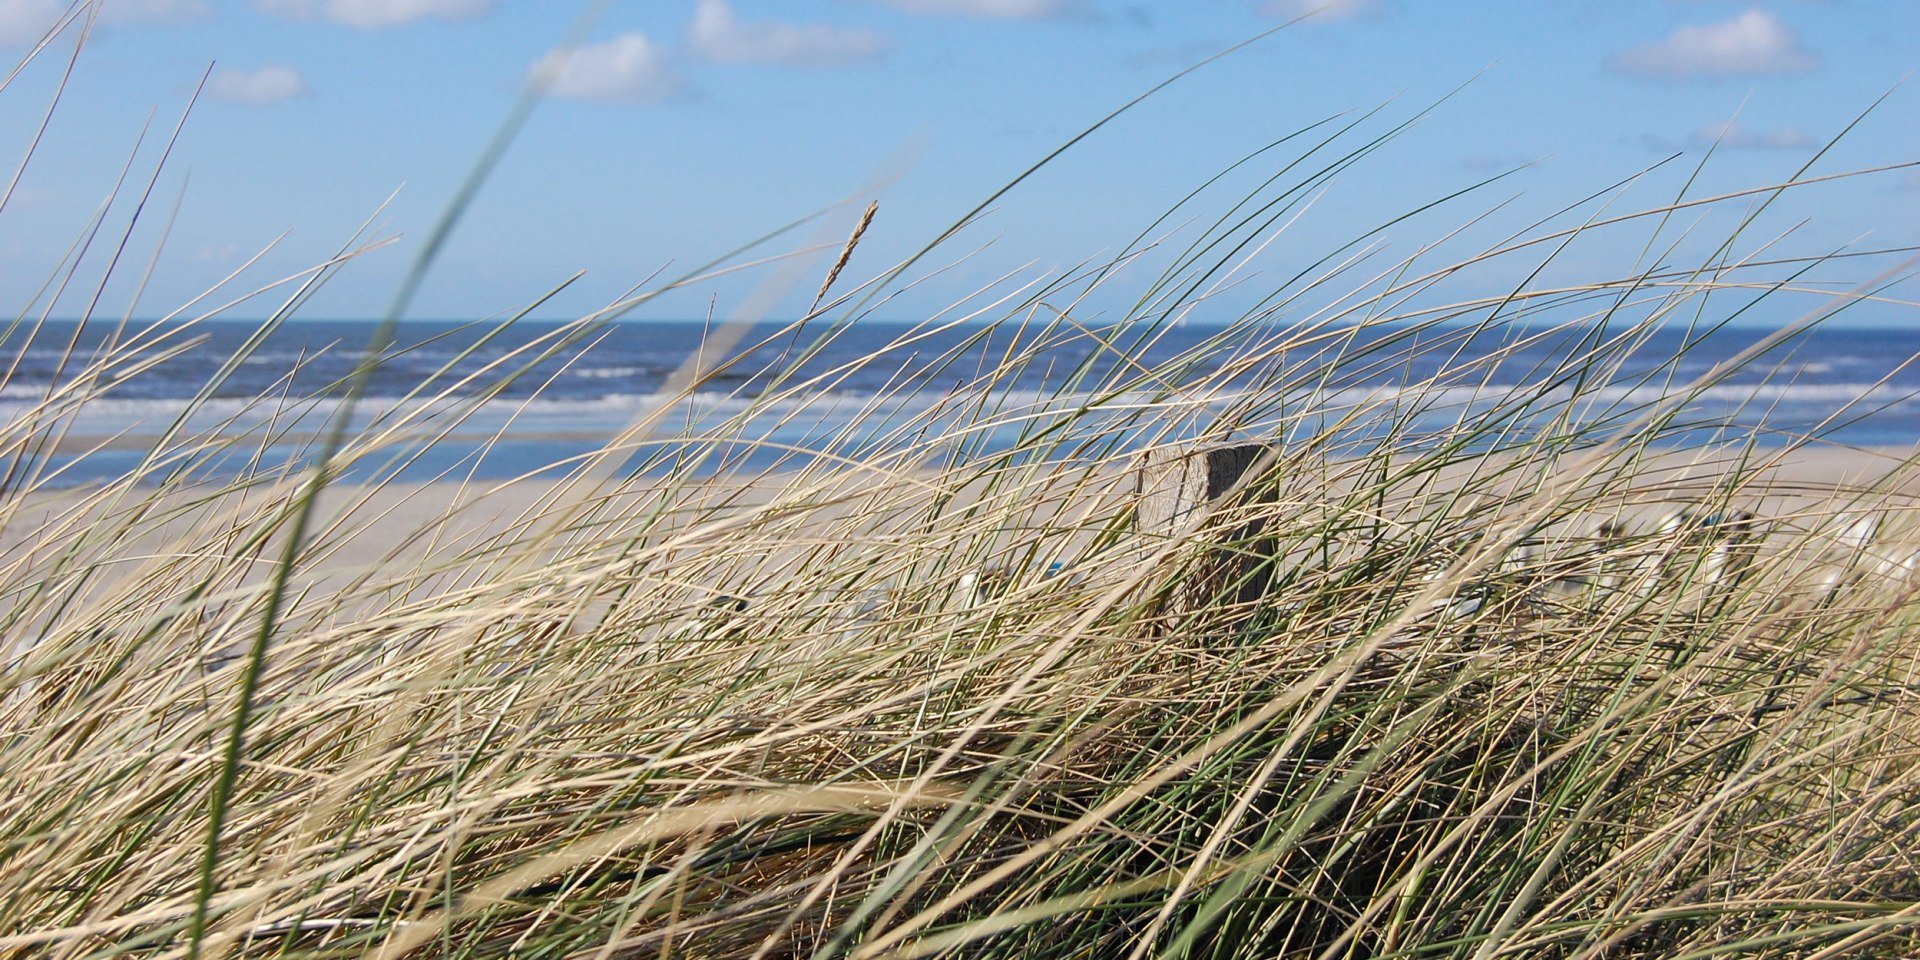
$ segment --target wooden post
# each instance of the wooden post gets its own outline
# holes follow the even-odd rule
[[[1145,534],[1164,537],[1185,536],[1215,544],[1200,557],[1190,558],[1169,596],[1168,612],[1178,617],[1222,604],[1250,605],[1266,593],[1274,550],[1269,538],[1263,537],[1264,519],[1244,516],[1242,511],[1273,498],[1276,490],[1248,473],[1265,459],[1264,469],[1271,469],[1273,448],[1260,442],[1150,451],[1136,476],[1136,529]],[[1222,519],[1196,520],[1195,514],[1215,510]]]

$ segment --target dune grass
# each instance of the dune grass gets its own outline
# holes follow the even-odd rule
[[[364,429],[317,436],[302,411],[333,412],[365,379],[311,397],[269,396],[223,425],[169,428],[121,478],[55,495],[75,413],[186,347],[208,306],[124,330],[1,429],[0,576],[0,954],[39,957],[1359,957],[1905,956],[1917,951],[1915,599],[1908,470],[1848,488],[1782,488],[1773,467],[1811,442],[1703,420],[1689,399],[1770,357],[1762,348],[1703,374],[1682,375],[1684,356],[1626,375],[1652,330],[1690,324],[1701,336],[1759,304],[1810,291],[1803,327],[1905,276],[1867,271],[1843,292],[1799,278],[1847,257],[1787,254],[1736,231],[1689,270],[1668,263],[1672,215],[1713,203],[1758,203],[1821,176],[1622,214],[1591,203],[1482,250],[1382,260],[1366,231],[1290,278],[1254,277],[1245,264],[1324,185],[1392,136],[1356,123],[1304,130],[1251,159],[1274,176],[1187,235],[1153,226],[1120,254],[1074,271],[987,289],[861,359],[901,371],[849,426],[765,470],[736,458],[850,373],[803,362],[858,323],[922,258],[835,292],[836,261],[809,317],[771,339],[793,345],[737,419],[682,430],[673,419],[732,353],[703,357],[600,454],[509,485],[462,478],[424,489],[383,482],[542,358],[580,351],[621,304],[560,329],[474,374],[444,368]],[[1250,438],[1279,441],[1236,489],[1161,529],[1136,523],[1138,474],[1147,458]],[[1547,286],[1532,279],[1573,241],[1609,229],[1646,236],[1647,258],[1614,278]],[[1148,364],[1146,346],[1246,282],[1272,289],[1185,356]],[[288,283],[269,330],[369,244],[356,236],[334,260]],[[1084,320],[1075,304],[1119,288],[1137,295],[1126,317]],[[1368,387],[1415,356],[1453,358],[1420,382]],[[370,556],[365,531],[425,513],[396,548]],[[1475,273],[1519,261],[1526,281],[1489,296]],[[1039,399],[1011,388],[1075,347]],[[1511,360],[1540,342],[1558,345],[1550,366],[1515,372]],[[916,353],[931,331],[970,330],[963,349]],[[40,334],[26,315],[7,330],[9,354]],[[304,441],[321,454],[304,468],[273,452]],[[959,381],[930,406],[904,403],[917,389]],[[1144,253],[1172,254],[1141,280]]]

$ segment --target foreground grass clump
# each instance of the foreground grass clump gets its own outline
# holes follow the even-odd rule
[[[1920,607],[1893,533],[1856,537],[1847,525],[1871,511],[1901,529],[1900,475],[1876,490],[1788,495],[1770,481],[1782,451],[1658,447],[1671,422],[1651,413],[1503,442],[1483,426],[1584,401],[1550,394],[1558,369],[1437,431],[1344,448],[1335,428],[1279,446],[1233,491],[1164,532],[1134,523],[1140,449],[1186,449],[1229,425],[1278,421],[1258,406],[1329,370],[1279,362],[1317,337],[1233,328],[1213,343],[1219,355],[1275,359],[1254,390],[1119,368],[1087,393],[1127,398],[1123,414],[998,411],[855,460],[815,459],[774,474],[595,479],[591,465],[564,482],[327,491],[273,613],[274,564],[307,481],[264,469],[216,482],[168,468],[73,492],[10,491],[6,566],[5,789],[0,946],[14,956],[182,955],[203,909],[202,955],[289,956],[1464,956],[1899,955],[1913,949],[1916,706],[1910,626]],[[204,901],[208,813],[254,637],[272,622]],[[1010,451],[938,467],[936,450],[1027,414],[1040,426]],[[1725,511],[1767,504],[1757,535],[1743,543],[1708,525],[1656,523],[1675,504]],[[355,526],[389,525],[432,496],[418,530],[378,557]],[[155,463],[180,464],[233,441],[221,434],[183,438]],[[1086,333],[1059,325],[1015,332],[1013,356]],[[1204,417],[1202,437],[1153,442],[1149,427]],[[371,433],[341,463],[392,455],[388,440]]]

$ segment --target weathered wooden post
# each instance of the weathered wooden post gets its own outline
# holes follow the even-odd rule
[[[1166,612],[1177,619],[1213,606],[1231,605],[1244,613],[1267,592],[1275,549],[1256,507],[1273,500],[1277,492],[1270,482],[1252,472],[1272,469],[1275,448],[1261,442],[1150,450],[1136,476],[1136,529],[1145,534],[1166,537],[1184,536],[1209,545],[1199,556],[1191,558],[1170,590]],[[1210,513],[1204,520],[1195,515]]]

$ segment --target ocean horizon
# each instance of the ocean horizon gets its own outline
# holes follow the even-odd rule
[[[824,324],[796,332],[764,323],[716,354],[707,323],[649,321],[584,328],[556,322],[409,321],[371,371],[354,424],[358,432],[406,422],[411,449],[383,475],[409,481],[457,476],[497,479],[564,470],[644,418],[656,421],[630,451],[627,470],[688,469],[689,451],[702,450],[695,471],[795,466],[817,456],[872,456],[940,436],[940,428],[967,422],[940,456],[948,462],[1007,450],[1052,416],[1093,409],[1119,419],[1192,388],[1224,412],[1251,391],[1269,392],[1268,415],[1235,425],[1237,435],[1303,437],[1335,424],[1355,451],[1385,439],[1368,425],[1393,420],[1396,444],[1445,436],[1519,392],[1539,396],[1537,418],[1524,417],[1501,435],[1516,438],[1568,426],[1567,403],[1586,427],[1602,430],[1699,381],[1771,333],[1762,328],[1594,330],[1591,326],[1458,328],[1382,325],[1308,335],[1281,325],[1241,331],[1223,342],[1219,328],[1190,325],[939,325],[861,321],[823,339]],[[184,434],[274,435],[195,464],[205,474],[305,457],[379,325],[361,320],[290,320],[264,333],[259,323],[16,323],[0,340],[0,419],[11,425],[8,458],[17,458],[29,433],[50,436],[37,455],[41,486],[70,486],[114,479],[150,459],[156,440],[177,424]],[[1920,438],[1920,331],[1829,322],[1786,340],[1752,362],[1702,386],[1680,407],[1660,443],[1739,442],[1770,448],[1808,438],[1853,447],[1911,446]],[[695,368],[705,375],[685,396],[663,394],[675,372]],[[1207,430],[1203,413],[1181,429]]]

